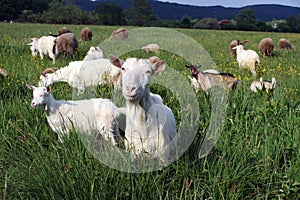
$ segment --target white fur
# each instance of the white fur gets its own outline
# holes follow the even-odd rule
[[[97,60],[85,61],[78,61],[70,62],[68,66],[61,68],[54,73],[42,74],[40,77],[39,86],[47,86],[53,83],[58,82],[67,82],[71,86],[78,89],[80,91],[84,91],[86,87],[95,86],[98,84],[107,84],[111,83],[118,84],[121,74],[121,70],[118,68],[112,65],[108,59],[95,59]]]
[[[43,36],[39,38],[31,38],[31,43],[27,44],[30,46],[31,53],[32,51],[32,56],[36,56],[39,52],[39,54],[42,60],[44,57],[44,55],[49,55],[49,56],[53,61],[54,64],[55,62],[55,55],[53,52],[53,48],[55,45],[54,40],[55,42],[56,37],[50,36]]]
[[[152,65],[148,59],[143,59],[129,58],[124,62],[119,59],[122,69],[123,67],[122,82],[122,92],[126,102],[126,124],[125,135],[126,139],[125,144],[127,149],[131,150],[138,155],[146,152],[150,155],[163,161],[168,161],[170,158],[172,153],[175,153],[175,149],[177,142],[176,122],[172,110],[163,104],[160,96],[155,94],[151,94],[149,90],[149,85],[152,77],[155,73],[163,71],[166,66],[166,61],[160,61],[153,64]],[[116,63],[116,59],[112,59],[112,63]]]
[[[254,81],[251,83],[250,90],[254,92],[258,92],[256,91],[261,90],[264,88],[265,88],[267,92],[268,91],[274,89],[276,86],[276,78],[274,77],[273,76],[271,81],[264,80],[263,81],[262,76],[259,81]]]
[[[98,47],[96,47],[92,46],[92,48],[91,46],[85,57],[83,60],[84,61],[88,61],[98,59],[102,59],[103,57],[104,59],[102,50]]]
[[[236,49],[237,59],[238,63],[240,68],[249,68],[253,74],[255,76],[256,76],[256,72],[255,67],[256,69],[256,64],[260,63],[259,57],[257,53],[253,50],[244,50],[244,49],[243,45],[239,45],[231,49]]]
[[[46,87],[38,87],[27,85],[27,87],[33,91],[33,99],[31,103],[31,107],[35,107],[43,105],[45,106],[45,112],[48,123],[53,131],[58,134],[59,141],[63,142],[62,141],[62,137],[64,134],[68,135],[69,131],[74,127],[75,129],[83,132],[89,134],[96,134],[100,133],[104,137],[106,141],[110,141],[112,144],[116,144],[117,140],[117,135],[115,134],[115,130],[116,126],[115,121],[119,114],[118,108],[113,104],[110,100],[106,99],[95,98],[87,100],[70,101],[60,100],[55,100],[50,91],[50,86]]]

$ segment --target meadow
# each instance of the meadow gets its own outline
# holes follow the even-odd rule
[[[37,85],[41,70],[50,67],[62,67],[74,60],[82,60],[90,46],[95,46],[110,36],[111,32],[119,27],[109,26],[90,26],[93,32],[93,40],[89,42],[79,41],[79,48],[74,56],[67,58],[59,57],[54,65],[47,56],[43,61],[38,57],[32,57],[29,47],[30,38],[57,32],[63,25],[0,23],[0,68],[6,68],[9,74],[6,78],[0,75],[0,198],[7,199],[217,199],[300,199],[300,45],[300,34],[257,32],[173,29],[192,38],[205,48],[221,72],[230,72],[245,83],[237,86],[236,90],[229,92],[227,108],[221,135],[216,145],[208,155],[200,159],[198,157],[199,149],[210,123],[211,111],[210,96],[201,91],[196,94],[200,110],[199,127],[193,143],[181,157],[170,165],[160,170],[143,173],[131,173],[118,171],[103,164],[93,157],[85,148],[75,131],[71,133],[69,139],[62,143],[58,142],[57,136],[48,125],[42,108],[31,109],[32,92],[25,88],[25,84]],[[261,62],[258,66],[258,78],[254,78],[249,70],[239,70],[235,57],[229,54],[229,44],[232,39],[251,40],[245,48],[258,51],[258,42],[265,37],[271,37],[276,44],[281,37],[288,38],[296,47],[296,51],[283,51],[275,48],[274,57],[265,57],[260,54]],[[188,62],[179,56],[163,51],[158,56],[167,61],[168,66],[178,70],[188,80],[189,71],[184,66]],[[261,77],[270,80],[273,75],[278,80],[274,92],[264,92],[252,93],[249,88],[252,81]],[[151,90],[160,94],[167,105],[171,107],[177,119],[179,115],[183,115],[178,107],[176,98],[168,91],[158,86],[152,85]],[[72,89],[65,83],[57,83],[52,86],[53,94],[56,99],[72,99]],[[123,56],[149,57],[156,54],[135,51]],[[65,25],[78,36],[83,25]],[[99,88],[99,96],[110,97],[110,87]]]

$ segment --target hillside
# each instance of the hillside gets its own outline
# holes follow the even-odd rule
[[[170,19],[181,20],[182,16],[187,15],[193,18],[198,18],[211,17],[215,18],[219,20],[224,19],[233,19],[238,12],[247,7],[237,8],[230,8],[219,6],[211,6],[207,7],[203,6],[195,6],[185,5],[174,3],[162,2],[154,0],[149,0],[151,6],[155,15],[162,19]],[[289,16],[298,16],[300,13],[300,8],[287,6],[277,5],[255,5],[251,6],[254,10],[257,19],[264,21],[270,21],[273,19],[285,19]],[[119,5],[124,9],[128,9],[130,6],[129,0],[99,0],[95,1],[77,0],[72,1],[77,5],[86,10],[94,10],[95,6],[102,2],[113,2]]]

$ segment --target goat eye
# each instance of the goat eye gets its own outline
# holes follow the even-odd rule
[[[148,70],[144,73],[147,74],[151,74],[151,72],[152,71]]]

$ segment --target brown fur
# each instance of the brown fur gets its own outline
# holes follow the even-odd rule
[[[88,27],[84,27],[86,28],[83,28],[80,34],[80,36],[81,40],[86,41],[91,41],[92,39],[92,32],[90,28]]]
[[[119,28],[119,29],[113,31],[110,37],[110,39],[127,39],[128,37],[128,33],[127,29],[123,28]]]
[[[64,27],[62,27],[61,29],[60,27],[58,34],[59,36],[66,33],[72,33],[68,28]]]
[[[268,56],[272,56],[273,54],[274,47],[274,43],[272,39],[270,38],[265,38],[261,40],[259,44],[259,51],[264,55]]]
[[[295,48],[290,42],[288,39],[282,38],[281,38],[278,43],[278,49],[289,50],[294,50]]]
[[[64,53],[66,55],[73,55],[74,51],[78,48],[78,42],[76,36],[72,33],[66,33],[62,35],[61,35],[56,38],[55,43],[57,46],[57,50],[56,54]]]

